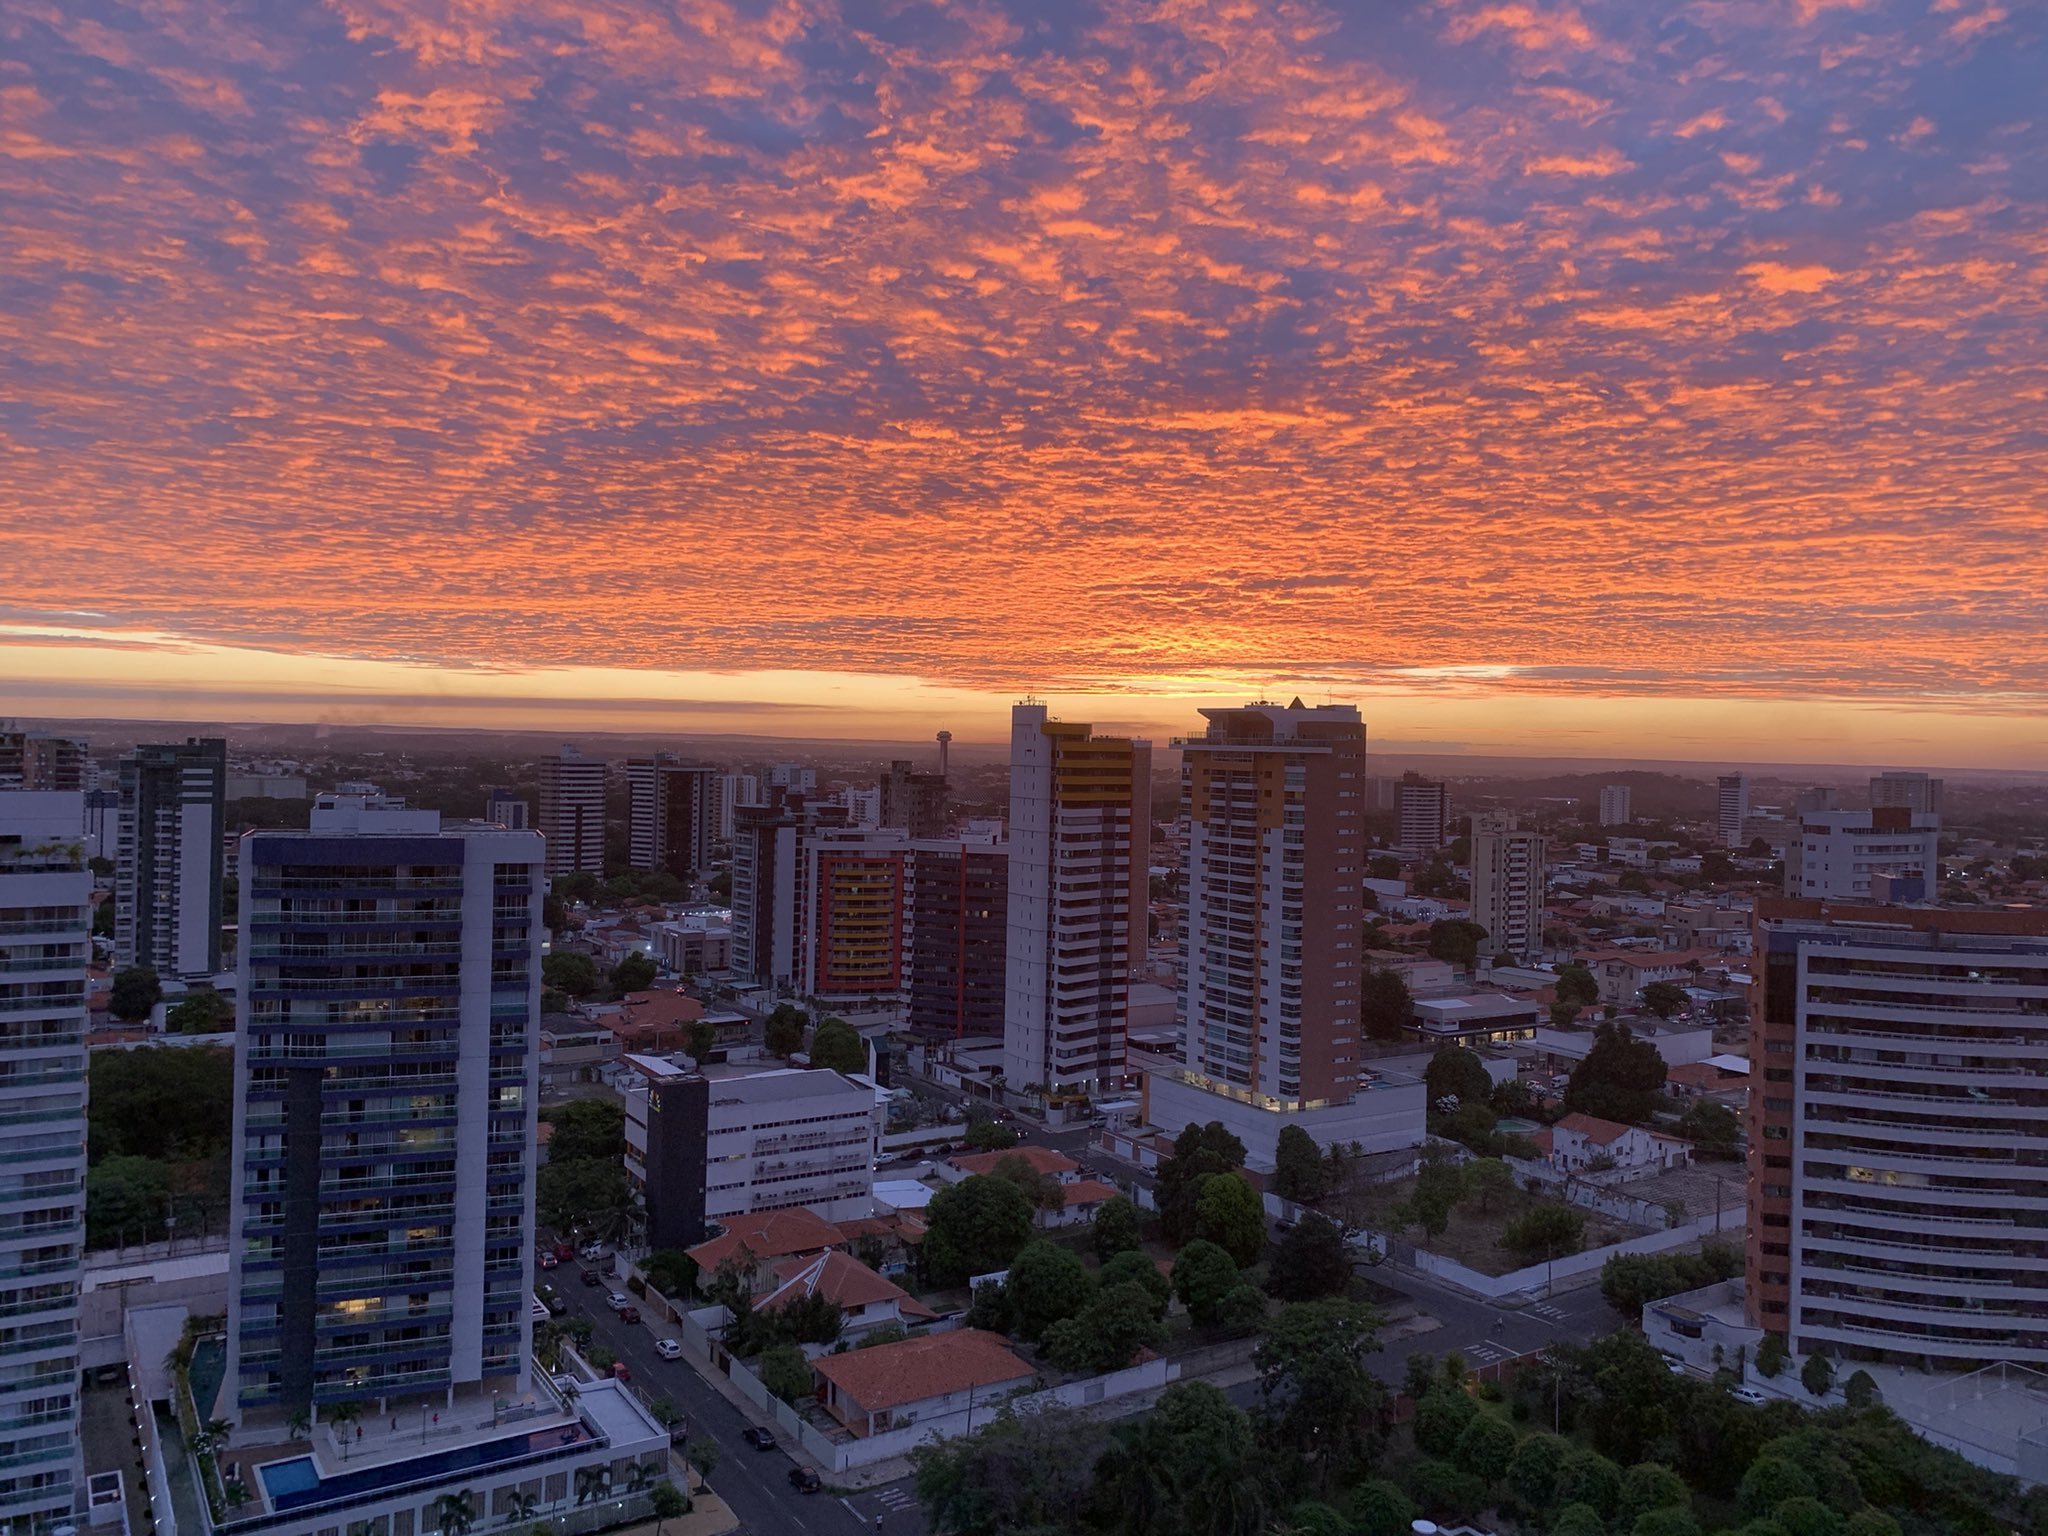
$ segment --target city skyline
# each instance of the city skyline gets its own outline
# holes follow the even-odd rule
[[[1984,0],[1548,5],[1454,0],[1405,8],[837,7],[416,7],[362,1],[344,8],[195,6],[145,20],[98,2],[24,13],[2,25],[10,412],[0,420],[0,712],[583,723],[688,720],[818,737],[900,735],[933,716],[992,741],[1008,700],[1038,692],[1065,715],[1152,733],[1251,695],[1355,700],[1376,732],[1488,751],[1589,757],[1668,742],[1668,757],[2033,766],[2048,660],[2040,639],[2043,137],[2029,89],[2048,69],[2041,15]]]

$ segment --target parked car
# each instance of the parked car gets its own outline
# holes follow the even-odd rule
[[[606,1304],[610,1310],[616,1313],[621,1313],[632,1304],[628,1296],[620,1292],[612,1292],[607,1295]]]
[[[608,1250],[604,1244],[594,1242],[584,1246],[580,1251],[580,1255],[585,1261],[596,1262],[608,1256]]]
[[[1730,1389],[1730,1394],[1735,1400],[1755,1406],[1765,1405],[1769,1400],[1768,1396],[1753,1388],[1745,1386],[1735,1386]]]
[[[743,1431],[742,1439],[758,1451],[768,1451],[776,1449],[777,1444],[773,1432],[764,1427],[752,1426]]]
[[[788,1475],[790,1484],[801,1493],[808,1495],[818,1493],[823,1485],[821,1476],[813,1469],[801,1465],[792,1467]]]
[[[566,1301],[552,1287],[544,1286],[539,1289],[539,1298],[551,1315],[561,1315],[567,1310]]]
[[[559,1261],[566,1261],[575,1257],[575,1249],[570,1243],[564,1241],[556,1243],[553,1249],[554,1257]]]
[[[558,1266],[561,1261],[551,1252],[542,1252],[537,1259],[537,1266],[542,1270],[552,1269]]]
[[[637,1307],[629,1304],[619,1309],[618,1315],[623,1322],[630,1324],[638,1324],[641,1320],[641,1314]]]
[[[579,1271],[579,1281],[583,1286],[594,1288],[604,1284],[603,1277],[594,1270],[586,1268]]]
[[[658,1356],[664,1360],[675,1360],[681,1358],[682,1348],[678,1340],[671,1338],[659,1338],[655,1344],[655,1349]]]
[[[1668,1371],[1675,1376],[1681,1376],[1685,1374],[1687,1369],[1684,1363],[1679,1359],[1671,1355],[1660,1353]]]
[[[631,1382],[632,1374],[627,1363],[623,1361],[616,1361],[613,1365],[611,1371],[613,1378],[621,1382]]]

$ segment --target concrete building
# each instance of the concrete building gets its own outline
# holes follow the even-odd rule
[[[902,992],[907,910],[909,843],[901,831],[865,828],[821,828],[805,840],[805,903],[799,991],[825,1005],[897,998]]]
[[[1750,1034],[1748,1243],[1745,1293],[1751,1323],[1785,1337],[1793,1351],[1951,1372],[1999,1361],[2038,1367],[2048,1360],[2048,1159],[2041,1150],[2048,1113],[2048,912],[1903,908],[1763,897],[1756,911],[1756,977]]]
[[[880,1119],[875,1086],[828,1070],[708,1065],[693,1067],[684,1059],[635,1054],[624,1059],[634,1072],[625,1089],[627,1170],[644,1196],[650,1247],[689,1249],[704,1239],[706,1223],[724,1225],[737,1217],[802,1207],[829,1222],[868,1216]]]
[[[1515,816],[1496,813],[1475,816],[1471,836],[1471,920],[1487,930],[1479,951],[1486,957],[1506,952],[1526,960],[1541,951],[1543,940],[1546,840],[1542,833],[1520,828]]]
[[[115,862],[115,957],[118,965],[147,967],[167,979],[209,979],[221,969],[222,881],[226,760],[224,740],[193,738],[182,744],[142,745],[120,760],[121,805]]]
[[[1632,821],[1631,808],[1632,791],[1629,785],[1607,785],[1599,793],[1598,810],[1599,824],[1603,827],[1628,825]]]
[[[1396,849],[1405,856],[1423,858],[1450,843],[1452,812],[1447,783],[1425,779],[1411,771],[1403,776],[1399,785],[1399,828]]]
[[[85,1479],[79,1450],[80,1296],[84,1239],[86,966],[90,957],[91,877],[84,869],[81,793],[0,789],[0,1319],[0,1529],[42,1532],[66,1522],[79,1505]]]
[[[527,831],[531,825],[530,807],[527,801],[508,788],[498,786],[492,788],[487,796],[483,818],[488,823],[513,831]]]
[[[87,857],[103,857],[113,860],[116,856],[119,844],[120,810],[121,797],[118,789],[88,789],[83,795],[85,844]]]
[[[22,729],[12,721],[0,721],[0,791],[15,790],[79,793],[90,787],[86,782],[89,749],[87,741],[51,732]]]
[[[1734,847],[1741,846],[1742,825],[1750,814],[1748,781],[1745,773],[1719,775],[1717,782],[1716,826],[1720,839],[1725,846]]]
[[[769,776],[769,787],[782,789],[796,794],[811,795],[816,793],[818,786],[816,769],[791,761],[772,764]]]
[[[879,783],[879,826],[902,830],[913,839],[938,839],[946,834],[948,789],[945,775],[920,772],[907,760],[892,761]]]
[[[1611,1172],[1620,1179],[1655,1175],[1692,1165],[1692,1146],[1683,1138],[1574,1111],[1532,1137],[1548,1163],[1564,1173]]]
[[[1943,780],[1918,771],[1887,770],[1871,778],[1869,782],[1869,803],[1872,808],[1902,808],[1910,811],[1938,816],[1942,808]]]
[[[808,863],[803,853],[808,840],[820,830],[848,825],[845,807],[771,786],[766,805],[736,808],[731,871],[732,927],[729,965],[733,974],[764,986],[794,986],[803,958],[803,924],[808,892]]]
[[[546,840],[546,874],[551,878],[578,873],[603,874],[606,824],[606,763],[585,758],[577,748],[565,744],[557,756],[539,762],[538,830]]]
[[[1939,816],[1894,806],[1871,809],[1809,813],[1803,816],[1785,862],[1785,893],[1789,896],[1820,900],[1871,899],[1873,875],[1922,875],[1929,889],[1939,886]]]
[[[253,798],[305,800],[309,792],[306,778],[301,774],[271,773],[229,774],[226,780],[226,797],[230,800]]]
[[[697,912],[685,913],[682,917],[653,925],[650,931],[655,955],[670,974],[685,977],[726,972],[730,967],[731,939],[730,914],[721,911],[716,913]]]
[[[226,1384],[220,1416],[271,1422],[345,1401],[454,1407],[459,1396],[528,1390],[543,838],[472,822],[443,828],[436,812],[398,809],[376,796],[321,794],[306,832],[252,832],[244,840],[246,950],[237,1044]]]
[[[1094,735],[1086,724],[1053,721],[1040,703],[1019,703],[1012,710],[1010,849],[1003,1074],[1013,1089],[1081,1090],[1112,1084],[1123,1076],[1128,988],[1133,968],[1143,963],[1148,928],[1151,747],[1147,741]]]
[[[929,1042],[1000,1038],[1004,1029],[1008,917],[1009,847],[1004,841],[963,838],[914,840],[910,845],[908,928],[905,941],[906,1020],[913,1036]]]
[[[630,860],[635,869],[664,872],[686,879],[709,868],[719,812],[719,794],[716,771],[708,766],[685,764],[669,753],[658,753],[650,758],[629,758],[626,767],[629,794]]]
[[[751,774],[728,773],[720,776],[718,783],[719,800],[717,834],[720,841],[730,843],[735,833],[735,811],[741,807],[761,804],[761,789],[759,776]]]

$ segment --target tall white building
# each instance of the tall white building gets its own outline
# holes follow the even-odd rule
[[[1599,825],[1605,827],[1628,825],[1632,819],[1631,807],[1632,791],[1629,785],[1607,785],[1600,791],[1598,805]]]
[[[1869,800],[1872,808],[1888,807],[1939,815],[1940,811],[1944,781],[1916,771],[1887,770],[1871,778],[1869,782]]]
[[[717,834],[720,840],[730,844],[735,831],[735,810],[740,807],[761,804],[760,779],[752,774],[727,773],[719,778],[719,804]]]
[[[181,744],[142,745],[120,761],[120,806],[116,854],[115,958],[119,965],[147,967],[165,978],[209,979],[220,970],[226,753],[224,740],[195,738]]]
[[[1749,814],[1749,788],[1746,774],[1737,773],[1718,776],[1716,822],[1718,835],[1725,847],[1741,846],[1743,825]]]
[[[1933,893],[1939,885],[1939,816],[1898,808],[1875,808],[1867,810],[1809,812],[1801,816],[1797,835],[1788,848],[1785,866],[1786,895],[1830,900],[1871,899],[1873,875],[1901,876],[1919,874],[1925,878],[1927,893]]]
[[[809,903],[807,841],[822,829],[845,826],[845,807],[770,788],[768,805],[737,808],[731,872],[732,933],[729,965],[733,974],[766,986],[795,986],[802,965],[805,918]]]
[[[769,788],[780,788],[799,794],[808,795],[815,794],[817,787],[817,774],[814,768],[792,761],[784,761],[771,766],[769,777]]]
[[[1124,1074],[1130,972],[1145,955],[1149,904],[1150,742],[1092,735],[1089,725],[1052,721],[1043,705],[1023,703],[1013,707],[1004,1051],[1004,1078],[1013,1089],[1081,1090],[1121,1080]]]
[[[1403,776],[1398,786],[1399,815],[1397,849],[1407,856],[1420,858],[1434,852],[1451,842],[1451,804],[1447,784],[1437,781],[1427,781],[1412,772]]]
[[[538,830],[546,840],[546,873],[550,878],[577,873],[603,874],[606,824],[606,763],[584,757],[576,747],[565,744],[555,758],[542,759],[538,766]]]
[[[1521,829],[1513,815],[1483,814],[1474,818],[1471,840],[1472,920],[1488,931],[1480,952],[1492,956],[1506,951],[1525,962],[1541,949],[1544,911],[1546,838],[1539,832]]]
[[[541,836],[472,822],[443,827],[437,812],[400,809],[375,796],[322,794],[306,832],[253,832],[243,839],[245,957],[237,1044],[227,1373],[218,1412],[278,1422],[298,1410],[374,1401],[380,1414],[528,1390],[543,847]]]
[[[76,792],[0,790],[0,1321],[0,1529],[45,1531],[69,1522],[82,1488],[78,1408],[80,1296],[84,1236],[86,963],[90,954],[91,878],[84,868],[81,795]]]

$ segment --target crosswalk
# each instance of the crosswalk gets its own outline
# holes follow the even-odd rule
[[[1526,1314],[1542,1318],[1553,1323],[1560,1323],[1566,1321],[1566,1314],[1556,1307],[1548,1303],[1534,1303],[1524,1309]]]
[[[898,1485],[889,1485],[875,1491],[874,1497],[889,1513],[900,1513],[916,1507],[916,1500],[908,1490]]]
[[[1482,1341],[1470,1346],[1464,1351],[1469,1363],[1479,1365],[1488,1365],[1514,1356],[1520,1352],[1509,1347],[1488,1341]]]

